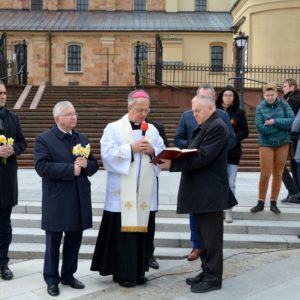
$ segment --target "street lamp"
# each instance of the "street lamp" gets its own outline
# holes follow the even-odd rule
[[[246,35],[240,31],[238,35],[234,38],[237,50],[237,70],[236,74],[238,79],[239,84],[240,96],[240,108],[244,110],[244,71],[243,54],[243,50],[246,44],[248,37],[244,36]]]

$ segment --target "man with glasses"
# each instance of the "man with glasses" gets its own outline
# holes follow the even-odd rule
[[[88,151],[84,154],[76,155],[73,151],[73,146],[80,144],[83,148],[90,144],[86,136],[74,130],[77,123],[77,114],[71,102],[67,101],[61,101],[54,106],[53,115],[56,125],[45,132],[37,136],[34,151],[35,168],[37,172],[42,178],[42,229],[45,230],[46,238],[46,247],[43,273],[45,282],[47,283],[47,293],[52,296],[57,296],[59,292],[58,284],[61,283],[69,286],[75,289],[84,289],[84,285],[72,275],[76,272],[77,268],[78,255],[81,243],[83,230],[87,229],[92,227],[92,218],[91,195],[90,183],[88,177],[96,173],[98,169],[98,164],[92,154]],[[63,233],[64,237],[62,256],[62,265],[60,275],[59,272],[59,250]]]
[[[128,113],[118,120],[107,125],[100,142],[102,163],[107,172],[107,185],[104,211],[92,262],[91,270],[98,271],[102,276],[113,275],[113,280],[121,286],[129,288],[146,283],[145,273],[149,268],[149,218],[150,212],[157,211],[157,177],[160,171],[159,167],[148,162],[164,148],[164,143],[157,130],[152,124],[148,124],[148,128],[141,129],[141,124],[146,118],[150,110],[150,97],[144,90],[136,90],[128,95]]]
[[[9,111],[5,106],[7,97],[5,84],[0,80],[0,135],[6,136],[6,139],[12,138],[14,141],[12,145],[4,144],[0,142],[0,183],[1,187],[0,198],[0,268],[1,278],[4,280],[10,280],[13,278],[13,274],[8,265],[9,260],[8,255],[9,246],[12,239],[11,214],[13,206],[17,205],[18,201],[17,165],[16,155],[19,155],[25,151],[27,145],[22,132],[18,116],[13,112]]]

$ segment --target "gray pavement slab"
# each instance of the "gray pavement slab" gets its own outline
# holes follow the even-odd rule
[[[240,206],[252,206],[256,204],[258,195],[258,189],[259,173],[255,172],[238,172],[236,184],[236,197],[238,200]],[[41,179],[37,174],[34,169],[18,169],[19,189],[19,201],[41,201]],[[159,198],[160,204],[177,204],[177,195],[180,178],[180,173],[171,173],[167,171],[162,171],[160,175],[160,183]],[[106,171],[100,170],[93,176],[89,178],[92,184],[92,201],[95,203],[104,203],[106,176]],[[283,198],[288,194],[283,184],[278,198]],[[280,204],[280,206],[285,206],[287,205]]]

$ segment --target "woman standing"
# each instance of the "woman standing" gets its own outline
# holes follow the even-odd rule
[[[259,133],[259,145],[260,165],[261,171],[259,185],[259,199],[257,205],[251,209],[251,213],[255,213],[264,209],[264,208],[270,175],[273,174],[270,202],[270,210],[276,214],[281,212],[276,205],[278,196],[280,190],[283,170],[287,159],[289,149],[289,145],[291,142],[289,132],[295,116],[288,103],[278,97],[277,89],[276,85],[268,84],[263,89],[263,99],[256,109],[256,113],[255,117],[256,127]]]
[[[239,108],[239,97],[236,91],[230,86],[226,86],[220,93],[217,98],[216,103],[217,108],[222,109],[228,113],[230,118],[231,124],[235,133],[236,137],[236,143],[234,147],[229,150],[227,159],[228,163],[227,167],[227,171],[229,182],[230,189],[235,195],[235,186],[238,167],[240,160],[242,154],[241,141],[248,137],[249,132],[248,127],[247,119],[244,110]],[[232,209],[225,210],[225,222],[230,223],[232,222]]]

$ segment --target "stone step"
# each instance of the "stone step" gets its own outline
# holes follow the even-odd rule
[[[44,258],[45,244],[43,243],[20,243],[12,242],[10,246],[10,259],[29,259]],[[178,259],[185,258],[189,254],[191,250],[190,245],[186,248],[162,247],[155,247],[155,256],[159,258],[170,259]],[[79,256],[79,258],[84,259],[91,259],[94,251],[95,245],[81,245]]]
[[[291,221],[269,220],[242,220],[235,218],[233,223],[230,224],[224,223],[224,233],[247,234],[258,234],[287,235],[296,235],[300,234],[300,221]],[[156,232],[189,232],[189,221],[188,217],[184,218],[172,217],[174,218],[164,217],[156,217]],[[11,219],[13,228],[41,228],[41,214],[17,214],[13,213]],[[98,231],[102,216],[93,216],[93,229]]]
[[[278,205],[282,212],[279,216],[269,211],[269,204],[266,204],[265,211],[254,214],[250,212],[250,206],[239,206],[234,207],[233,212],[233,218],[236,220],[251,220],[274,221],[300,221],[300,204],[287,204],[283,206]],[[19,204],[13,208],[13,215],[16,216],[19,214],[25,214],[22,218],[26,218],[26,214],[36,214],[41,214],[41,203],[38,201],[19,201]],[[156,215],[157,218],[173,218],[180,219],[189,217],[187,214],[176,214],[176,204],[161,204],[158,211]],[[101,202],[92,202],[93,210],[93,216],[96,218],[102,215],[104,204]],[[256,204],[254,201],[252,205]]]
[[[277,249],[298,248],[300,245],[300,239],[295,235],[279,235],[257,234],[236,234],[224,233],[224,248],[252,248]],[[45,238],[43,230],[38,229],[30,229],[30,241],[27,234],[26,237],[18,234],[21,233],[18,229],[14,229],[13,240],[10,249],[10,258],[20,258],[24,259],[31,258],[42,258],[46,247],[44,243]],[[155,244],[156,246],[155,255],[161,258],[167,258],[174,257],[181,258],[189,253],[191,247],[190,234],[181,232],[156,232],[155,237]],[[86,230],[83,237],[80,255],[81,258],[91,258],[93,253],[97,235],[97,231],[93,230]],[[21,230],[28,231],[28,229],[23,229]]]

